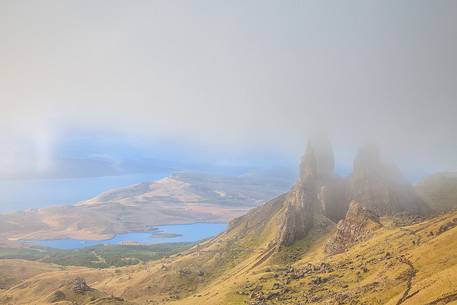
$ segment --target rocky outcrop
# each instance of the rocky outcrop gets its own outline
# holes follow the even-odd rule
[[[334,222],[336,223],[345,216],[348,206],[347,192],[346,191],[347,188],[345,180],[339,177],[334,174],[334,153],[331,145],[329,141],[326,137],[321,137],[317,138],[313,138],[310,142],[315,152],[317,168],[317,177],[318,197],[323,214]]]
[[[337,224],[337,230],[334,237],[327,242],[326,249],[327,254],[334,254],[344,252],[352,245],[358,242],[368,239],[374,231],[378,229],[382,226],[377,215],[366,208],[356,201],[351,201],[346,217]]]
[[[328,138],[324,136],[314,137],[309,141],[309,144],[312,148],[314,152],[316,160],[317,172],[320,179],[325,180],[325,178],[330,177],[334,175],[334,165],[335,165],[333,148]]]
[[[84,278],[78,277],[77,278],[73,280],[72,285],[73,286],[72,289],[74,293],[81,294],[93,290],[87,284]]]
[[[381,216],[420,215],[425,215],[428,210],[427,206],[423,200],[416,194],[413,188],[406,179],[405,180],[397,168],[382,161],[376,148],[368,145],[360,150],[354,162],[354,169],[352,174],[349,179],[349,198],[358,202],[363,206]]]
[[[338,224],[338,232],[333,245],[329,245],[329,252],[333,253],[344,251],[347,245],[361,240],[370,231],[364,230],[368,227],[373,228],[377,226],[368,226],[367,223],[380,225],[375,215],[384,216],[396,216],[404,214],[400,219],[414,220],[425,211],[425,205],[415,193],[413,188],[401,175],[399,171],[381,161],[376,150],[371,148],[362,149],[354,163],[354,172],[347,180],[334,175],[334,162],[332,149],[328,141],[320,139],[310,141],[299,167],[299,178],[289,192],[253,210],[246,215],[231,222],[230,230],[237,230],[241,233],[246,234],[265,225],[270,219],[274,218],[279,230],[273,243],[278,248],[291,245],[295,242],[304,238],[310,233],[311,229],[316,229],[320,226],[324,227],[332,221]],[[350,200],[354,201],[349,209]]]
[[[66,297],[64,293],[62,291],[58,290],[57,290],[48,297],[47,301],[50,303],[55,303],[59,302],[64,301]]]
[[[295,241],[303,238],[312,226],[314,213],[316,213],[320,207],[317,195],[317,164],[313,149],[309,144],[300,165],[300,175],[299,179],[287,196],[284,203],[284,207],[285,211],[281,221],[279,245],[290,245]]]
[[[314,224],[316,218],[320,218],[329,219],[335,222],[343,218],[347,210],[347,206],[346,185],[344,180],[334,175],[334,162],[333,151],[329,142],[325,138],[321,138],[310,141],[299,167],[300,174],[297,182],[286,196],[284,203],[284,213],[281,222],[281,232],[279,241],[279,245],[290,245],[295,241],[304,238]]]

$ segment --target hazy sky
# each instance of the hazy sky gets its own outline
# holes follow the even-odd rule
[[[32,1],[2,0],[0,6],[0,170],[14,170],[21,167],[47,168],[52,161],[55,148],[70,130],[83,128],[88,134],[104,130],[149,141],[158,137],[182,140],[212,150],[276,150],[294,157],[300,153],[308,136],[316,132],[327,132],[342,160],[349,160],[357,146],[366,141],[378,142],[387,156],[393,156],[403,167],[421,170],[457,170],[457,1],[398,1],[306,1],[302,0],[286,1],[61,1]]]

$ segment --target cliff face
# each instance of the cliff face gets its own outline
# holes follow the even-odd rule
[[[266,228],[274,221],[273,235],[269,245],[274,246],[278,249],[292,244],[296,241],[305,238],[312,228],[318,223],[319,228],[326,227],[333,222],[327,218],[325,213],[328,207],[333,207],[336,199],[341,199],[333,193],[334,184],[330,186],[328,182],[337,178],[333,176],[333,152],[324,154],[316,155],[314,147],[310,142],[301,161],[299,168],[299,178],[293,186],[290,191],[270,201],[259,207],[252,210],[246,215],[236,219],[231,222],[229,231],[239,231],[240,233],[238,237],[241,238],[249,232],[258,231],[256,232],[269,231],[271,230]],[[319,166],[321,163],[322,169]]]
[[[334,153],[330,142],[325,138],[320,138],[318,139],[313,139],[311,143],[312,146],[315,151],[317,167],[317,182],[316,182],[318,190],[317,194],[323,214],[331,220],[336,223],[345,216],[348,207],[347,190],[346,182],[343,178],[339,177],[334,174]]]
[[[309,144],[307,150],[300,165],[300,175],[299,179],[287,196],[284,203],[285,212],[282,218],[282,223],[280,229],[279,245],[290,245],[295,241],[304,237],[312,226],[314,213],[320,213],[320,207],[317,195],[317,164],[313,149]]]
[[[415,192],[414,188],[402,176],[399,170],[382,161],[377,150],[372,147],[362,148],[354,162],[354,169],[352,175],[346,179],[340,178],[333,174],[333,151],[327,141],[310,142],[300,165],[300,178],[286,196],[283,204],[284,212],[280,228],[280,245],[291,245],[294,241],[304,238],[313,225],[316,218],[327,218],[338,224],[340,230],[344,231],[337,234],[340,243],[335,243],[335,248],[329,252],[343,251],[345,245],[355,242],[364,235],[362,222],[368,219],[376,223],[374,215],[385,216],[394,216],[403,222],[408,223],[420,216],[426,215],[429,210],[427,206]],[[354,231],[348,236],[348,227]],[[348,206],[352,200],[352,206]]]
[[[338,222],[337,226],[337,230],[333,238],[329,240],[326,246],[326,252],[330,254],[334,254],[343,252],[349,248],[352,245],[358,242],[368,239],[374,231],[382,227],[379,221],[379,217],[356,201],[352,201],[347,212],[346,217]]]
[[[419,198],[410,184],[402,176],[398,169],[385,163],[380,159],[378,151],[372,147],[362,148],[354,162],[354,169],[352,174],[349,179],[349,198],[358,202],[363,206],[381,216],[414,215],[423,215],[427,213],[428,209],[426,204]]]
[[[284,203],[285,210],[281,226],[280,245],[290,245],[295,241],[304,238],[314,224],[315,218],[326,219],[336,222],[343,218],[347,209],[346,190],[344,180],[334,175],[334,164],[333,151],[328,141],[320,139],[312,141],[308,144],[307,150],[300,164],[300,174],[299,179],[288,194]]]

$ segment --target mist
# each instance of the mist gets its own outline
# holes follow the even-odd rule
[[[158,137],[174,139],[179,143],[200,146],[202,151],[277,152],[296,159],[302,152],[307,139],[316,133],[325,133],[331,139],[339,162],[350,163],[357,148],[367,142],[376,143],[386,156],[406,170],[427,171],[457,170],[457,58],[457,2],[450,1],[348,1],[260,1],[242,2],[196,1],[178,4],[167,1],[129,1],[128,8],[123,1],[42,1],[38,2],[4,1],[0,2],[0,142],[1,171],[15,172],[23,168],[45,169],[52,162],[56,145],[73,129],[84,128],[94,132],[109,130],[126,138],[134,137],[146,142]]]

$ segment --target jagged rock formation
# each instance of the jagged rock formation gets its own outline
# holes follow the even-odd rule
[[[314,152],[316,160],[316,164],[318,172],[319,178],[322,180],[334,175],[333,174],[335,164],[333,148],[328,138],[324,136],[319,137],[313,137],[309,142],[309,144],[312,148]]]
[[[324,138],[320,138],[309,142],[306,152],[302,159],[300,166],[300,174],[299,179],[287,195],[284,205],[285,211],[282,221],[279,245],[290,245],[295,241],[304,238],[312,227],[316,218],[320,218],[329,219],[336,222],[344,217],[347,209],[346,189],[344,180],[334,175],[334,162],[333,151],[329,142]]]
[[[337,183],[332,184],[328,183],[333,179],[337,179],[333,176],[333,152],[329,153],[328,152],[318,156],[315,153],[313,145],[309,142],[306,152],[303,157],[299,167],[299,179],[289,192],[278,197],[251,211],[246,215],[231,221],[228,233],[235,231],[239,231],[239,235],[256,230],[261,232],[271,219],[275,219],[276,226],[279,227],[276,238],[272,243],[278,247],[291,245],[296,241],[304,238],[317,222],[317,218],[319,225],[332,222],[324,215],[327,206],[334,206],[337,196],[333,192]],[[320,163],[322,167],[321,171],[319,167]]]
[[[348,211],[344,220],[340,220],[337,226],[337,230],[334,237],[330,239],[326,246],[326,252],[329,254],[334,254],[343,252],[348,249],[351,245],[369,238],[375,230],[379,229],[382,226],[377,215],[366,208],[356,201],[351,201]]]
[[[381,216],[418,215],[425,215],[428,210],[427,205],[419,197],[415,192],[412,186],[402,176],[399,170],[395,167],[387,164],[382,161],[376,148],[371,146],[368,146],[361,149],[354,162],[354,167],[353,172],[349,179],[349,198],[358,202],[370,210]]]
[[[313,222],[314,213],[318,213],[320,208],[317,192],[317,164],[313,149],[313,148],[309,145],[300,165],[300,175],[299,179],[287,196],[284,204],[285,206],[285,212],[283,216],[279,242],[280,245],[290,245],[295,241],[304,237],[311,227]]]
[[[73,289],[73,292],[77,293],[81,293],[79,294],[89,291],[91,291],[91,289],[87,284],[84,278],[78,277],[72,282]]]
[[[339,177],[334,174],[334,153],[331,145],[327,137],[313,138],[310,143],[315,153],[317,168],[317,176],[318,198],[324,215],[336,223],[345,216],[347,210],[348,204],[345,180]]]
[[[343,178],[337,177],[334,173],[334,155],[330,142],[325,138],[315,138],[308,143],[307,150],[301,161],[299,179],[287,195],[284,205],[285,211],[282,221],[279,245],[290,245],[295,241],[301,239],[306,235],[313,225],[315,218],[327,218],[336,223],[345,216],[348,204],[346,183]]]
[[[289,192],[280,200],[275,202],[276,210],[282,215],[279,219],[279,228],[278,247],[287,246],[307,236],[317,219],[331,220],[335,223],[339,221],[337,235],[333,247],[329,245],[329,251],[333,253],[343,251],[349,245],[363,239],[368,232],[367,227],[373,228],[380,225],[376,215],[383,216],[395,216],[406,224],[417,220],[417,215],[425,215],[427,211],[427,206],[416,194],[413,188],[402,176],[399,170],[381,161],[378,151],[371,147],[366,147],[361,150],[354,162],[354,172],[347,180],[340,178],[333,174],[333,152],[329,143],[321,139],[320,141],[310,142],[300,165],[300,172],[299,179]],[[258,208],[257,215],[264,209],[271,209],[271,204]],[[351,208],[347,207],[352,200]],[[282,208],[277,207],[282,204]]]

